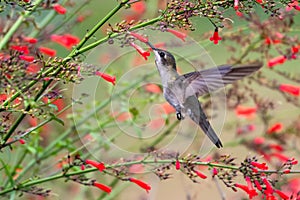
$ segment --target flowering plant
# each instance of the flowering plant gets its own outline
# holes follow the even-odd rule
[[[262,199],[300,199],[299,156],[300,118],[299,113],[300,79],[298,65],[300,43],[298,33],[300,7],[297,0],[265,1],[228,0],[220,1],[200,1],[172,0],[164,1],[122,0],[106,2],[82,1],[15,0],[11,1],[1,1],[0,42],[0,116],[0,171],[1,175],[0,196],[14,199],[19,195],[29,199],[33,195],[44,197],[55,194],[62,188],[71,187],[72,191],[83,198],[123,197],[126,186],[135,191],[142,191],[141,195],[151,195],[154,188],[159,188],[167,178],[176,182],[176,174],[183,174],[196,185],[197,189],[193,190],[179,188],[174,197],[183,192],[188,199],[200,196],[197,183],[206,182],[214,187],[221,199],[225,199],[225,195],[235,198]],[[215,150],[204,141],[202,147],[208,152],[194,150],[201,145],[190,134],[196,131],[190,124],[179,124],[187,128],[180,131],[173,107],[161,100],[162,88],[155,80],[154,60],[146,43],[153,42],[155,47],[177,52],[179,72],[187,70],[180,59],[201,67],[209,65],[208,53],[204,58],[198,47],[207,50],[212,58],[234,65],[261,61],[266,64],[258,73],[227,88],[222,100],[229,115],[221,132],[225,143],[223,149]],[[214,120],[214,95],[210,94],[212,98],[202,97],[201,102]],[[197,40],[198,48],[187,46]],[[69,198],[61,189],[59,196]],[[52,183],[56,180],[62,180],[58,186]],[[79,188],[90,192],[81,194]],[[140,195],[133,192],[134,199]],[[154,177],[162,181],[157,184]],[[95,57],[98,64],[92,64]],[[187,145],[180,149],[187,139]],[[225,50],[228,54],[220,56]],[[92,9],[95,2],[97,9]],[[97,54],[93,57],[90,52]]]

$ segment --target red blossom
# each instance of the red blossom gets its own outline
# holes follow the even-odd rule
[[[267,167],[266,163],[260,163],[252,161],[251,164],[253,166],[258,168],[262,170],[268,170],[268,165]]]
[[[270,156],[275,157],[284,162],[286,162],[290,159],[288,157],[280,153],[276,152],[275,152],[271,154],[270,155]]]
[[[20,144],[25,144],[27,142],[23,139],[19,139]]]
[[[86,16],[82,15],[80,15],[76,18],[76,22],[83,22],[85,20]]]
[[[25,41],[29,43],[34,44],[38,42],[39,41],[35,38],[29,37],[24,37],[24,41]]]
[[[65,9],[62,5],[58,4],[54,4],[53,7],[54,10],[59,14],[60,14],[64,15],[66,12],[67,11],[66,8]]]
[[[199,177],[203,179],[206,179],[208,177],[206,175],[199,171],[198,170],[194,170],[195,174]]]
[[[44,47],[40,46],[42,47],[39,47],[39,51],[44,54],[49,56],[54,57],[56,54],[56,50],[50,48]]]
[[[267,196],[267,194],[272,194],[273,193],[273,189],[271,184],[269,182],[264,176],[262,179],[262,180],[266,187],[266,190],[265,188],[264,192]]]
[[[25,54],[29,54],[29,50],[27,46],[18,45],[14,45],[10,47],[12,48],[11,49],[18,51]]]
[[[217,175],[218,173],[218,169],[214,167],[213,167],[212,171],[213,177]]]
[[[299,52],[299,47],[293,46],[291,47],[291,51],[294,55],[295,54]]]
[[[150,52],[144,50],[139,46],[132,42],[128,43],[137,50],[139,54],[143,56],[146,61],[148,58],[146,58],[150,56]]]
[[[287,200],[290,198],[285,194],[279,190],[274,190],[274,192],[278,194],[282,199]]]
[[[144,88],[147,92],[159,94],[162,93],[161,88],[156,84],[147,84]]]
[[[262,188],[258,180],[254,180],[254,183],[257,189],[261,191],[262,189]]]
[[[96,74],[96,75],[101,77],[105,80],[112,83],[114,85],[115,85],[116,77],[114,76],[109,75],[98,71],[94,73]]]
[[[282,131],[283,127],[282,123],[276,123],[268,129],[267,132],[269,134]]]
[[[281,152],[282,151],[284,150],[282,146],[278,144],[270,144],[267,146],[271,149],[273,149]]]
[[[236,13],[236,14],[238,17],[242,17],[243,15],[243,13],[237,10]]]
[[[93,185],[94,186],[107,193],[110,193],[112,189],[111,188],[111,187],[105,185],[97,182],[94,182]]]
[[[173,106],[172,106],[167,102],[163,103],[162,102],[161,107],[162,109],[164,114],[168,114],[167,115],[175,112],[176,111]]]
[[[256,145],[260,145],[264,143],[265,143],[265,138],[261,137],[256,137],[253,139],[253,143]]]
[[[246,177],[245,179],[247,183],[248,187],[248,191],[249,197],[251,200],[253,197],[258,195],[252,184],[250,177]]]
[[[135,183],[136,184],[147,191],[148,193],[150,189],[151,191],[151,186],[148,184],[140,180],[133,178],[132,178],[127,179],[131,182]]]
[[[80,168],[82,169],[80,170],[85,170],[85,165],[83,163]]]
[[[292,158],[288,161],[290,161],[290,164],[295,165],[299,164],[298,163],[298,161],[294,158]]]
[[[178,38],[183,40],[184,42],[185,40],[185,39],[187,36],[188,35],[179,31],[167,28],[166,31],[173,34],[174,36],[178,37]]]
[[[92,167],[96,167],[101,173],[105,168],[105,167],[104,163],[91,160],[87,159],[86,161],[85,159],[85,163],[94,166]]]
[[[2,102],[6,100],[7,99],[7,95],[5,94],[0,94],[0,102]]]
[[[213,44],[218,44],[219,40],[222,40],[221,36],[220,38],[219,35],[218,28],[216,27],[212,37],[210,37],[210,41],[213,41],[215,43]]]
[[[178,159],[177,159],[175,163],[175,167],[177,171],[178,170],[180,169],[180,163]]]
[[[142,42],[147,43],[148,42],[148,38],[143,36],[139,34],[134,32],[130,32],[129,34],[131,35]]]
[[[290,173],[290,169],[286,169],[284,170],[283,171],[284,174],[289,174]]]
[[[248,107],[239,105],[239,106],[236,107],[235,112],[237,116],[250,117],[251,117],[256,113],[257,109],[256,107]]]
[[[279,89],[280,91],[288,93],[294,96],[300,96],[300,86],[296,86],[288,84],[281,84],[279,87]]]
[[[31,74],[36,73],[40,70],[40,66],[39,66],[35,64],[31,64],[27,66],[26,71],[27,73]]]
[[[261,0],[256,0],[257,3],[262,4],[264,2]]]
[[[131,9],[136,13],[140,15],[144,13],[146,10],[146,5],[144,1],[138,1],[131,5]]]
[[[273,58],[268,61],[268,67],[271,68],[277,65],[282,64],[286,61],[286,56],[282,55],[279,56],[274,58]]]
[[[50,35],[52,36],[50,37],[52,41],[57,43],[63,46],[68,49],[70,49],[75,45],[79,43],[80,39],[77,37],[70,34],[66,34],[62,35],[52,34],[54,35]]]
[[[239,6],[239,1],[238,0],[234,0],[234,9],[237,10],[238,10]]]
[[[34,61],[35,57],[34,59],[34,56],[20,55],[19,57],[20,59],[25,61],[30,62]]]

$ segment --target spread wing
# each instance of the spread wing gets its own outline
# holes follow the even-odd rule
[[[185,87],[185,96],[188,97],[194,95],[198,97],[207,93],[212,92],[221,88],[228,84],[233,83],[234,81],[242,79],[242,78],[251,74],[261,68],[263,64],[258,64],[254,65],[250,65],[237,67],[233,67],[229,65],[225,65],[216,67],[201,71],[197,71],[181,75],[175,81],[182,82],[183,80]]]

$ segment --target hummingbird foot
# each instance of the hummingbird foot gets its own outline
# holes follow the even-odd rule
[[[181,113],[182,112],[176,112],[176,116],[178,120],[183,120],[184,118]]]

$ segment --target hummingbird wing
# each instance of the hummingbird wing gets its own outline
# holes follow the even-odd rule
[[[254,65],[250,65],[237,67],[233,67],[229,65],[218,66],[218,67],[207,69],[208,70],[197,71],[181,75],[175,80],[179,82],[185,82],[185,95],[186,97],[194,95],[198,97],[221,88],[228,84],[233,83],[234,81],[242,79],[242,78],[251,74],[261,68],[263,64],[256,64]]]
[[[203,131],[208,137],[218,148],[223,147],[223,146],[220,140],[215,132],[207,119],[207,117],[203,110],[202,109],[200,103],[195,95],[191,96],[189,96],[185,101],[183,105],[185,112],[194,122],[200,126]]]

